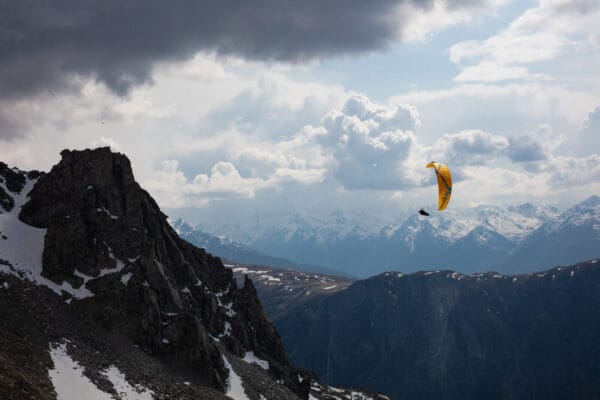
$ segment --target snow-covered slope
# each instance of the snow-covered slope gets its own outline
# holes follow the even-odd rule
[[[44,237],[47,229],[36,228],[21,221],[18,216],[23,206],[27,202],[29,193],[35,184],[38,178],[29,178],[25,172],[13,169],[15,173],[23,177],[24,184],[18,191],[14,192],[7,187],[6,178],[0,176],[0,189],[14,200],[13,207],[8,211],[0,207],[0,272],[25,278],[39,285],[46,286],[59,295],[64,291],[79,299],[94,295],[84,285],[79,288],[73,288],[71,284],[65,281],[60,285],[42,276],[42,258],[44,247]]]
[[[554,218],[548,220],[524,238],[507,260],[502,263],[509,266],[509,272],[523,272],[527,270],[536,270],[543,269],[545,265],[553,265],[571,263],[593,258],[600,256],[600,196],[593,196],[570,208]]]

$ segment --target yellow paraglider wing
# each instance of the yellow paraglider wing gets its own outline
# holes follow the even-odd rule
[[[438,190],[439,194],[438,203],[438,210],[444,210],[447,206],[450,200],[452,189],[452,180],[449,168],[445,165],[440,163],[432,162],[426,165],[427,168],[434,168],[436,175],[438,183]]]

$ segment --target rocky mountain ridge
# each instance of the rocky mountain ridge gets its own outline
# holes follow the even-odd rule
[[[145,393],[154,398],[209,399],[294,399],[323,396],[312,394],[310,377],[290,364],[277,333],[265,315],[250,279],[243,279],[239,286],[231,271],[217,258],[179,238],[153,199],[135,182],[129,161],[125,156],[103,149],[61,152],[62,160],[47,173],[25,172],[0,165],[0,279],[0,339],[4,345],[0,351],[0,392],[6,399],[53,398],[62,390],[60,375],[76,369],[82,385],[119,397],[118,389],[124,385],[138,394]]]
[[[387,394],[394,399],[532,399],[597,398],[600,391],[600,346],[597,339],[600,335],[600,258],[570,266],[522,275],[503,275],[493,272],[469,275],[445,270],[412,273],[388,272],[357,282],[338,292],[319,296],[288,310],[274,319],[288,353],[295,364],[315,371],[322,381],[332,385],[354,385]]]
[[[260,265],[227,264],[232,270],[236,279],[241,280],[246,276],[250,276],[256,288],[259,297],[267,315],[273,320],[286,313],[291,309],[320,296],[337,292],[345,289],[353,283],[353,279],[332,275],[278,268]]]

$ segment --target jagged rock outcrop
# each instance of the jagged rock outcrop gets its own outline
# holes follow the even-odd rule
[[[10,168],[4,163],[0,161],[0,183],[4,183],[5,187],[11,192],[20,192],[23,188],[26,182],[26,177],[33,179],[37,178],[40,174],[38,171],[31,171],[26,174]],[[0,213],[11,211],[14,206],[14,200],[3,187],[0,187]]]
[[[220,260],[180,239],[154,201],[135,181],[129,160],[123,155],[103,149],[63,152],[61,161],[48,173],[40,176],[18,217],[29,225],[45,230],[41,276],[68,289],[62,292],[63,298],[80,317],[100,326],[108,332],[122,334],[141,348],[162,359],[191,368],[203,384],[224,391],[228,376],[222,353],[223,349],[241,358],[248,352],[268,362],[270,375],[302,397],[308,396],[308,382],[300,383],[296,372],[289,362],[277,333],[263,312],[252,283],[247,279],[239,289],[230,269],[224,267]],[[11,179],[11,185],[21,185],[19,178]]]

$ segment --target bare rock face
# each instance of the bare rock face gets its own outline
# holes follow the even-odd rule
[[[18,193],[23,189],[26,181],[25,174],[10,168],[4,163],[0,162],[0,186],[0,213],[4,211],[11,211],[14,206],[14,199],[4,190],[3,185],[8,191]],[[29,173],[31,179],[38,176],[40,172],[34,171]]]
[[[61,162],[39,178],[19,216],[27,224],[46,229],[42,275],[58,284],[67,283],[85,295],[71,297],[65,292],[65,299],[80,316],[102,326],[108,331],[124,334],[141,348],[170,362],[193,368],[205,385],[224,390],[228,375],[220,347],[242,358],[248,351],[269,363],[269,374],[303,397],[309,396],[307,383],[301,384],[283,349],[279,336],[264,314],[251,281],[246,279],[242,288],[238,288],[231,270],[224,267],[220,260],[180,239],[154,201],[135,181],[129,160],[122,154],[112,153],[108,147],[93,150],[63,151]]]

